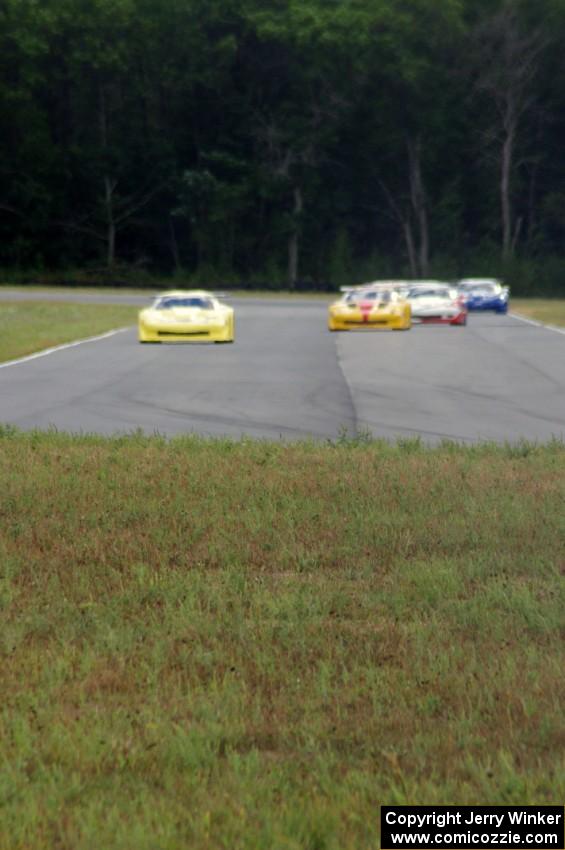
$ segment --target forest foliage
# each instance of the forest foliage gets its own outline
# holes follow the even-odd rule
[[[562,293],[565,276],[565,174],[562,155],[565,136],[565,2],[559,0],[252,0],[0,0],[0,266],[7,270],[89,269],[118,281],[123,267],[226,284],[326,288],[362,278],[503,274],[516,291]]]

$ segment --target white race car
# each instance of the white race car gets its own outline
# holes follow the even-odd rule
[[[407,285],[406,297],[411,306],[412,318],[415,323],[437,323],[464,326],[467,322],[467,309],[464,298],[455,288],[437,281],[418,281]]]

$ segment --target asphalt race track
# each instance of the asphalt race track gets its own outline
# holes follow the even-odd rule
[[[447,439],[469,442],[484,440],[507,441],[565,438],[565,335],[510,316],[471,313],[467,327],[415,326],[410,332],[354,332],[330,334],[326,327],[327,302],[311,300],[234,298],[230,301],[236,309],[236,342],[232,345],[185,344],[139,345],[134,327],[100,339],[0,367],[0,421],[25,429],[53,427],[70,432],[125,433],[136,429],[168,435],[184,433],[288,439],[334,439],[341,434],[367,433],[386,438],[421,436],[427,443]],[[147,304],[147,297],[126,295],[68,295],[25,293],[18,298]],[[5,291],[0,298],[15,300],[17,295]]]

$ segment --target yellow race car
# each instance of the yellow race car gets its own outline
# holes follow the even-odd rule
[[[235,340],[234,309],[221,303],[213,293],[202,290],[192,291],[170,291],[158,295],[151,306],[140,311],[138,319],[138,337],[140,343],[173,342],[201,342],[230,343]]]
[[[354,287],[344,289],[344,295],[337,301],[329,306],[328,325],[329,331],[341,331],[357,329],[389,328],[393,330],[407,330],[411,328],[411,306],[396,286],[385,284],[367,284],[366,286]]]

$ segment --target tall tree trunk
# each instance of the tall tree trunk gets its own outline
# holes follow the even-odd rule
[[[410,195],[415,221],[417,225],[418,241],[417,262],[418,272],[421,277],[427,277],[429,265],[429,229],[426,196],[423,184],[421,164],[421,140],[419,139],[415,142],[408,140],[409,175]]]
[[[428,276],[429,264],[429,233],[427,207],[424,205],[420,208],[419,219],[420,245],[419,252],[419,265],[421,274],[424,279]]]
[[[114,265],[115,259],[116,225],[114,218],[114,209],[113,196],[116,185],[116,181],[106,174],[103,179],[104,185],[104,205],[106,225],[107,266],[110,268]],[[108,137],[107,114],[106,98],[103,83],[99,84],[99,124],[101,144],[102,149],[106,152],[108,145]]]
[[[543,119],[540,111],[538,112],[536,123],[536,134],[535,138],[536,144],[536,153],[529,176],[528,187],[527,224],[525,239],[529,247],[531,246],[535,238],[537,226],[536,215],[536,205],[537,183],[541,158],[539,151],[543,142]]]
[[[111,180],[108,176],[104,176],[105,197],[105,201],[107,244],[107,264],[108,268],[112,268],[115,261],[116,227],[114,219],[113,198],[116,182]]]
[[[412,279],[416,279],[418,276],[418,270],[414,240],[411,222],[406,217],[402,223],[405,239],[411,274]]]
[[[501,242],[501,252],[504,259],[511,257],[515,251],[521,230],[522,217],[518,216],[515,223],[515,207],[512,196],[512,179],[516,169],[515,152],[526,117],[536,104],[533,84],[540,68],[540,57],[549,40],[541,26],[534,30],[524,25],[515,2],[503,2],[494,14],[482,21],[474,32],[473,40],[478,49],[476,90],[486,95],[495,107],[495,120],[491,128],[491,137],[501,141],[498,152]]]
[[[513,250],[512,225],[512,213],[510,193],[511,173],[513,160],[514,132],[512,127],[509,127],[502,146],[501,155],[500,193],[501,209],[502,239],[502,254],[505,259],[511,256]]]
[[[535,206],[537,185],[538,167],[538,162],[536,161],[530,175],[528,190],[527,224],[526,242],[530,247],[533,243],[536,232],[536,211]]]
[[[290,289],[294,289],[298,278],[299,237],[300,225],[300,218],[303,208],[303,198],[300,186],[295,186],[293,190],[294,205],[293,208],[293,223],[291,232],[288,239],[288,284]]]
[[[530,177],[528,191],[527,224],[527,229],[526,240],[528,245],[531,246],[534,240],[536,233],[537,226],[536,217],[536,206],[535,208],[537,184],[538,165],[536,164]]]
[[[412,218],[410,204],[406,205],[396,200],[392,193],[384,182],[380,181],[384,193],[387,199],[393,217],[401,228],[404,237],[410,268],[411,277],[414,279],[418,277],[418,265],[412,223]]]
[[[169,230],[170,238],[169,243],[173,259],[175,271],[179,271],[181,267],[179,249],[175,230],[173,217],[169,215]]]

